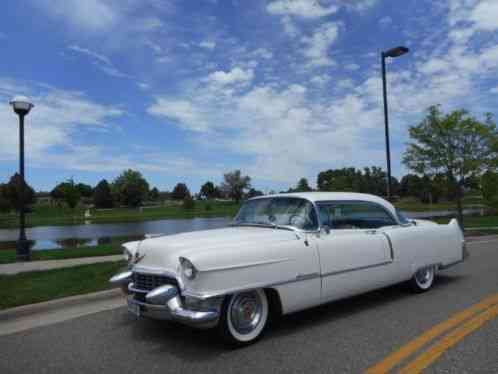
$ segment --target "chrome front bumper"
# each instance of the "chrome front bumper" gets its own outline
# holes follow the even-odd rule
[[[125,272],[117,275],[111,278],[110,282],[121,287],[127,295],[128,310],[133,314],[139,317],[145,317],[155,319],[174,321],[195,327],[202,328],[207,328],[214,327],[218,322],[221,304],[217,307],[206,310],[194,310],[185,306],[179,290],[175,285],[164,285],[156,288],[151,291],[136,289],[131,281],[132,276],[131,272]]]

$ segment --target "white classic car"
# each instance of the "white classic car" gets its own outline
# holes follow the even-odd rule
[[[110,282],[120,285],[127,295],[129,311],[138,316],[176,321],[203,328],[217,327],[222,337],[231,343],[239,345],[251,343],[261,336],[271,316],[291,313],[332,301],[406,281],[418,292],[426,291],[432,286],[437,272],[464,260],[467,255],[464,239],[456,219],[444,226],[428,221],[408,220],[387,201],[372,195],[352,193],[317,193],[284,194],[253,198],[245,202],[231,225],[227,228],[194,232],[152,238],[124,244],[129,270],[113,277]]]

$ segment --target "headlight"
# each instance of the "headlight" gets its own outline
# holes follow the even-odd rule
[[[124,258],[127,262],[128,265],[131,265],[133,257],[132,253],[126,248],[124,248],[123,253]]]
[[[194,266],[188,259],[181,257],[180,258],[180,262],[183,276],[190,280],[196,279],[195,278],[197,274],[197,270]]]

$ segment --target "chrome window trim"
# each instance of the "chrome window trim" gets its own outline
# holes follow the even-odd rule
[[[401,225],[398,219],[390,212],[383,206],[381,204],[374,202],[362,200],[321,200],[316,202],[317,204],[317,210],[319,209],[318,206],[321,204],[329,204],[327,205],[336,204],[356,204],[360,203],[365,204],[372,205],[379,208],[383,211],[392,219],[395,224],[396,225],[385,225],[388,226],[399,226]],[[320,215],[318,215],[318,219],[320,223],[320,226],[323,226]],[[333,227],[332,230],[334,230]]]
[[[302,197],[283,196],[273,195],[263,197],[258,197],[257,200],[270,199],[285,199],[283,198],[290,199],[303,200],[310,203],[314,209],[314,211],[316,218],[317,225],[317,229],[311,230],[304,230],[294,227],[298,231],[304,233],[316,233],[320,232],[321,226],[317,208],[315,202],[308,198]],[[230,225],[237,226],[236,222],[235,222],[240,213],[240,211],[245,203],[253,199],[249,199],[244,202],[239,209],[236,215],[233,219]],[[258,225],[253,225],[256,226]]]

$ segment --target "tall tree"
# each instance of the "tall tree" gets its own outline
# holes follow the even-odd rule
[[[308,180],[305,178],[301,178],[298,182],[296,188],[292,191],[297,192],[307,192],[312,191],[312,189],[309,185]]]
[[[495,167],[498,159],[498,136],[496,126],[491,115],[487,115],[484,121],[480,121],[471,116],[464,110],[459,110],[446,114],[442,113],[439,106],[433,106],[428,109],[426,117],[418,124],[410,127],[409,134],[412,140],[404,154],[403,161],[408,168],[420,174],[431,174],[444,173],[449,181],[453,181],[456,194],[458,217],[459,223],[463,229],[463,213],[462,204],[465,183],[468,178],[479,175],[488,167]]]
[[[80,193],[81,196],[85,198],[91,198],[93,195],[93,188],[89,185],[82,183],[78,183],[75,187],[77,188]]]
[[[95,207],[101,209],[107,209],[112,208],[114,204],[110,186],[106,179],[104,179],[99,182],[95,188],[94,194],[93,198]]]
[[[200,193],[201,197],[205,198],[206,199],[212,199],[216,197],[217,190],[213,182],[209,181],[208,181],[201,186]]]
[[[9,212],[11,209],[12,208],[10,203],[7,197],[7,185],[5,184],[0,184],[0,212]]]
[[[498,173],[488,170],[482,175],[481,182],[481,188],[483,197],[485,202],[491,207],[498,208]]]
[[[231,172],[224,174],[224,180],[222,184],[221,189],[227,193],[229,197],[239,203],[243,196],[245,191],[251,188],[251,177],[241,175],[241,170],[236,170]]]
[[[23,201],[25,206],[31,205],[35,203],[35,191],[24,180],[24,184],[20,175],[17,173],[10,178],[9,182],[5,185],[4,189],[4,196],[12,207],[18,211],[20,211]]]
[[[153,201],[155,201],[159,200],[160,197],[159,190],[155,187],[151,189],[149,193],[149,199]]]
[[[61,189],[63,197],[64,200],[70,209],[74,210],[80,201],[81,197],[81,194],[79,190],[75,184],[73,179],[70,179],[66,182],[61,184]]]
[[[183,200],[187,197],[188,197],[192,196],[186,184],[184,183],[178,183],[173,190],[171,194],[171,198],[174,200]]]
[[[129,169],[124,171],[121,175],[117,177],[113,183],[112,190],[122,204],[129,206],[136,207],[142,204],[143,200],[147,198],[149,191],[149,185],[140,172]]]

